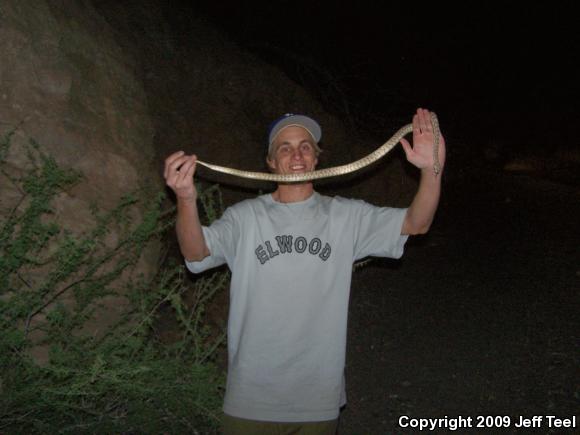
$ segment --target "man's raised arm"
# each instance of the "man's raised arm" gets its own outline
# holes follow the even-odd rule
[[[193,178],[195,171],[197,158],[195,155],[187,156],[182,150],[171,155],[165,160],[164,177],[168,186],[175,192],[177,200],[177,207],[176,230],[181,252],[187,261],[200,261],[210,254],[204,239],[197,206],[197,193],[194,183]]]
[[[437,176],[433,169],[434,161],[433,156],[434,136],[431,123],[431,116],[428,110],[419,108],[413,118],[413,147],[406,139],[401,139],[401,143],[405,151],[407,160],[421,170],[421,177],[418,190],[412,202],[407,211],[401,231],[402,235],[424,234],[429,230],[438,206],[441,190],[441,171]],[[445,141],[441,134],[439,142],[438,156],[442,172],[444,166],[445,158]]]

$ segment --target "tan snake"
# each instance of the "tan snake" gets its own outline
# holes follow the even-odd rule
[[[243,178],[276,182],[281,183],[303,182],[317,179],[333,177],[351,173],[370,165],[384,156],[396,146],[404,136],[413,131],[413,124],[408,124],[400,129],[384,144],[368,155],[354,162],[339,166],[304,173],[284,174],[278,174],[248,171],[235,169],[212,164],[197,160],[198,163],[212,170],[222,173],[232,175]],[[440,133],[438,120],[435,112],[430,112],[432,128],[435,140],[433,147],[433,168],[435,175],[438,175],[441,169],[438,157],[438,153]]]

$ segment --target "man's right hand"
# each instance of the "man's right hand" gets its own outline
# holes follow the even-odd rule
[[[193,261],[200,261],[211,253],[206,245],[196,205],[197,195],[193,178],[195,171],[197,158],[196,155],[187,156],[183,151],[178,151],[168,157],[165,161],[164,177],[167,185],[174,191],[177,197],[177,207],[176,228],[179,245],[182,253],[186,260]]]
[[[183,151],[178,151],[168,157],[165,161],[164,176],[166,183],[175,193],[178,200],[192,201],[196,201],[197,197],[197,192],[194,184],[193,177],[195,172],[197,157],[196,155],[187,156]]]

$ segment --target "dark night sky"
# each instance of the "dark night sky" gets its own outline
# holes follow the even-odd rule
[[[432,2],[428,6],[416,2],[404,4],[357,1],[311,2],[282,0],[267,3],[239,2],[182,1],[179,8],[185,18],[190,13],[203,13],[241,46],[282,67],[291,76],[296,77],[298,59],[302,59],[331,73],[347,97],[352,110],[362,119],[408,116],[419,105],[436,110],[447,133],[464,147],[481,147],[491,143],[511,152],[579,146],[572,130],[577,111],[578,85],[576,76],[579,40],[574,15],[564,1],[514,7],[496,4],[470,2],[453,8]],[[326,79],[313,77],[310,87],[320,88]]]

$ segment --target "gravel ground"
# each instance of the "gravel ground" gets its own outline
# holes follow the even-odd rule
[[[472,434],[545,433],[580,433],[579,343],[580,235],[580,189],[573,186],[498,172],[479,170],[447,182],[438,214],[429,234],[410,239],[403,259],[398,261],[382,259],[375,260],[354,275],[349,320],[349,338],[346,370],[348,403],[341,415],[340,434],[451,433],[450,429],[440,425],[433,431],[400,427],[400,418],[442,418],[450,424],[459,416],[470,418],[455,433]],[[548,427],[547,415],[565,418],[576,416],[576,429]],[[536,428],[515,428],[521,417],[530,418],[542,416],[541,426]],[[509,417],[486,421],[490,427],[477,428],[478,416]]]

